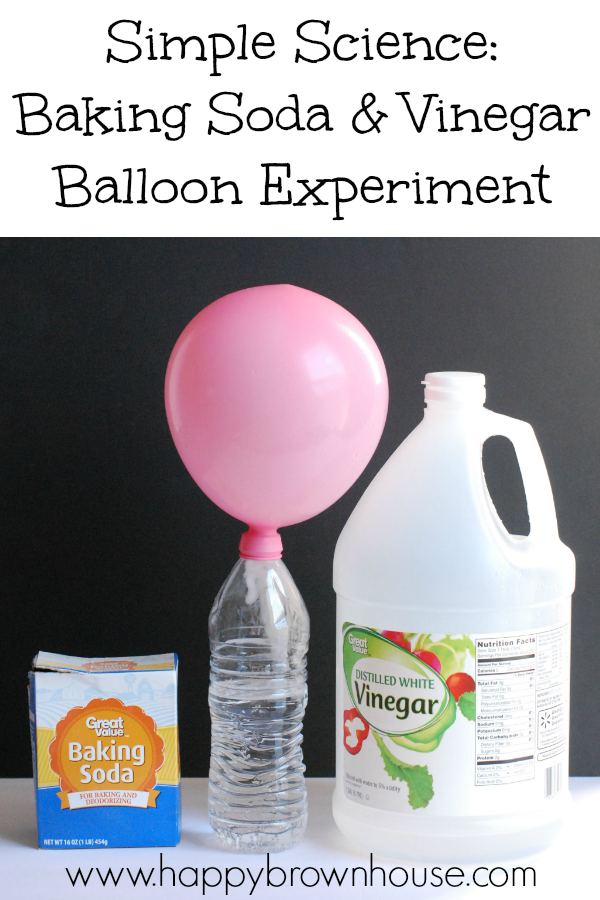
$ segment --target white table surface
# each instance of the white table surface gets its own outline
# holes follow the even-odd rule
[[[104,898],[157,897],[202,897],[202,868],[213,866],[221,871],[223,880],[218,887],[206,888],[205,897],[225,898],[225,869],[236,866],[245,871],[245,880],[240,887],[229,887],[228,897],[247,898],[253,886],[246,869],[256,878],[260,869],[264,869],[251,896],[257,900],[303,896],[314,898],[336,897],[363,898],[397,897],[425,900],[441,897],[503,897],[516,891],[518,897],[536,897],[540,900],[559,898],[590,900],[600,896],[600,778],[571,778],[570,788],[574,801],[570,817],[557,841],[546,851],[528,859],[489,863],[489,868],[499,864],[511,873],[507,887],[444,886],[404,887],[383,886],[376,872],[374,885],[365,887],[358,871],[354,888],[351,883],[352,867],[369,866],[369,849],[375,850],[374,863],[388,871],[398,864],[376,856],[376,848],[350,847],[335,826],[330,809],[334,779],[308,779],[309,823],[304,840],[292,849],[269,857],[271,866],[280,866],[288,873],[283,887],[266,887],[266,855],[233,855],[222,850],[207,821],[207,779],[183,779],[183,823],[181,844],[175,848],[108,849],[104,850],[38,850],[33,785],[30,779],[0,779],[0,897],[4,900],[60,900],[67,897]],[[288,886],[291,866],[322,868],[329,878],[333,865],[340,874],[349,866],[349,871],[341,888],[334,881],[328,889],[321,876],[314,888],[299,884],[297,871],[293,887]],[[194,880],[193,869],[199,869],[200,887],[172,886],[172,876],[166,872],[161,888],[158,876],[161,852],[163,865],[182,873],[183,881]],[[536,886],[512,887],[512,866],[533,866],[536,871]],[[145,873],[155,869],[147,888],[139,881],[135,888],[129,879],[127,866],[135,876],[141,866]],[[95,868],[104,876],[110,866],[115,875],[124,870],[117,886],[102,886]],[[80,866],[85,875],[94,869],[87,885],[71,885],[66,868],[74,875]],[[423,880],[423,865],[415,866],[415,881]],[[467,880],[476,866],[463,866]],[[306,871],[305,882],[316,879],[315,872]],[[229,881],[241,880],[240,873],[231,871]],[[219,880],[214,869],[206,879]],[[410,876],[413,866],[403,863]],[[273,873],[272,880],[281,878],[280,873]]]

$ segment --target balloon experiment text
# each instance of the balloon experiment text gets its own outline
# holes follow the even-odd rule
[[[434,206],[454,204],[469,207],[494,204],[532,205],[553,203],[548,191],[550,177],[542,163],[536,172],[513,174],[480,173],[474,179],[454,178],[450,176],[413,173],[358,176],[332,176],[305,178],[293,178],[291,163],[261,163],[260,185],[245,186],[233,177],[211,175],[199,177],[193,174],[177,179],[149,174],[147,169],[128,167],[117,173],[96,175],[77,163],[51,167],[57,176],[55,205],[64,208],[82,208],[92,203],[129,205],[140,204],[176,204],[193,205],[204,204],[203,210],[214,204],[238,206],[252,202],[261,207],[327,207],[327,215],[335,221],[343,221],[351,204],[372,206],[378,204],[392,204],[401,209],[407,204]]]

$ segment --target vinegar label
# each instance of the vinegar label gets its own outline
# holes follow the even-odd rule
[[[439,634],[378,630],[346,622],[343,627],[342,644],[343,671],[342,698],[343,785],[347,799],[372,807],[415,814],[484,815],[521,811],[560,793],[566,783],[568,740],[569,623],[530,632],[495,634]]]

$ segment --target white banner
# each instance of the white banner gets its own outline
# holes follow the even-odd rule
[[[2,22],[9,39],[1,55],[0,132],[3,154],[2,233],[10,235],[135,236],[270,235],[391,236],[596,235],[600,182],[596,175],[600,121],[597,108],[597,3],[575,0],[555,15],[539,0],[481,4],[472,0],[365,4],[356,0],[331,0],[326,4],[230,0],[221,4],[143,2],[59,0],[57,4],[35,1],[8,5]]]
[[[111,790],[91,790],[79,792],[58,792],[61,802],[61,809],[78,809],[99,806],[124,806],[141,808],[156,807],[156,798],[160,792],[156,790],[146,791]]]

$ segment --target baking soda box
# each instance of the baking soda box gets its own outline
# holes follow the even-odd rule
[[[177,658],[176,654],[110,659],[86,659],[39,652],[29,675],[29,697],[34,775],[36,791],[39,848],[47,849],[160,846],[175,846],[180,840],[180,777],[177,714]]]

